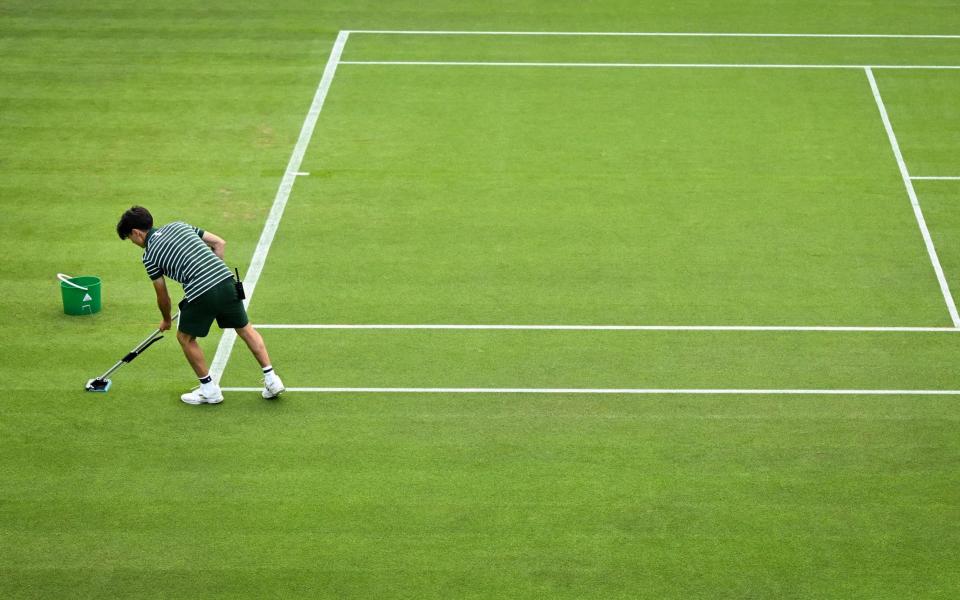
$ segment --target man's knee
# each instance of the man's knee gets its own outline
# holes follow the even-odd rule
[[[180,344],[184,346],[189,344],[193,342],[196,338],[195,336],[189,334],[182,331],[177,331],[177,339]]]

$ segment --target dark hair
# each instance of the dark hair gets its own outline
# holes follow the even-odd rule
[[[145,208],[140,206],[133,206],[122,214],[116,228],[117,232],[121,240],[126,240],[133,229],[148,230],[152,228],[153,224],[153,218],[149,211]]]

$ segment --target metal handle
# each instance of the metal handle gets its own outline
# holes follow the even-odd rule
[[[60,281],[78,289],[85,291],[88,291],[88,288],[81,286],[70,281],[71,277],[62,273],[58,273],[57,277]]]
[[[156,329],[145,339],[119,361],[98,378],[98,380],[104,380],[123,365],[130,362],[151,345],[163,337],[160,330]],[[180,310],[172,317],[171,321],[177,320],[180,315]]]

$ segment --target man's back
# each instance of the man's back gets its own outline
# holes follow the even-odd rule
[[[183,285],[186,301],[192,301],[224,280],[232,276],[230,270],[202,239],[204,231],[182,222],[174,222],[149,232],[146,242],[143,263],[151,280],[166,276],[179,282]]]

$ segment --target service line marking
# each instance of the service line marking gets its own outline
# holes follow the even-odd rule
[[[485,61],[364,61],[340,61],[340,65],[397,66],[441,66],[464,67],[552,67],[575,68],[687,68],[706,69],[710,68],[723,69],[869,69],[934,70],[960,70],[960,65],[873,65],[851,64],[773,64],[751,63],[632,63],[574,62],[519,62]]]
[[[243,305],[248,308],[296,178],[300,172],[301,163],[313,133],[314,128],[333,80],[335,73],[349,35],[347,31],[341,31],[337,36],[308,112],[305,118],[297,141],[280,184],[245,277],[246,297]],[[237,337],[234,329],[226,329],[222,335],[210,368],[210,374],[214,380],[219,382],[225,369]]]
[[[911,180],[939,180],[956,181],[960,180],[960,176],[911,176]]]
[[[289,387],[285,392],[330,393],[436,393],[459,394],[563,394],[624,395],[810,395],[913,396],[935,396],[960,395],[960,390],[897,390],[875,389],[668,389],[646,388],[487,388],[374,387]],[[223,387],[224,392],[260,392],[262,387]]]
[[[256,324],[256,329],[301,330],[531,330],[554,331],[727,331],[788,332],[870,332],[913,333],[917,332],[960,333],[960,328],[954,327],[882,327],[860,326],[758,326],[736,325],[535,325],[473,324],[271,324]]]
[[[878,108],[906,189],[912,207],[945,301],[949,313],[953,323],[954,327],[960,327],[960,316],[951,293],[924,217],[910,176],[877,84],[871,69],[867,67],[865,72]]]
[[[585,36],[608,37],[721,37],[744,38],[823,38],[856,39],[860,38],[875,39],[960,39],[959,34],[881,34],[793,33],[683,32],[577,32],[537,31],[471,31],[441,30],[348,30],[348,33],[382,35],[446,35],[507,36]]]

